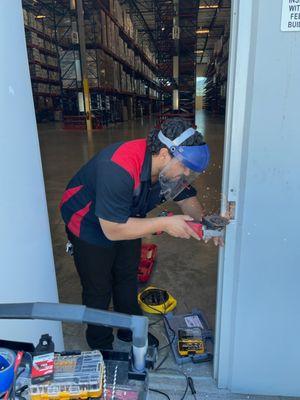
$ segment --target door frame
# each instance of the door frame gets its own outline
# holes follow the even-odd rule
[[[242,217],[241,213],[242,207],[238,207],[243,203],[242,172],[242,158],[243,146],[245,141],[244,130],[246,115],[246,109],[249,59],[252,35],[251,36],[252,12],[253,0],[246,1],[240,0],[232,0],[231,7],[231,18],[227,90],[227,98],[225,124],[225,134],[223,164],[221,212],[225,213],[228,209],[229,204],[234,205],[234,216],[226,230],[226,243],[224,248],[219,251],[217,294],[215,349],[213,376],[219,388],[225,388],[230,389],[231,384],[232,366],[236,304],[239,258],[239,234],[240,222]]]

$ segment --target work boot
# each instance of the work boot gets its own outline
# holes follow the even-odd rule
[[[132,334],[131,330],[121,329],[119,329],[117,333],[117,336],[119,340],[126,342],[132,342]],[[148,332],[148,346],[158,347],[159,345],[159,340],[152,334]]]
[[[97,349],[101,351],[106,350],[111,350],[113,349],[113,345],[114,337],[112,333],[112,329],[102,330],[93,330],[93,325],[91,330],[91,325],[88,325],[88,329],[86,331],[86,339],[89,346],[92,350],[96,350]],[[99,328],[101,327],[95,326],[95,328]]]

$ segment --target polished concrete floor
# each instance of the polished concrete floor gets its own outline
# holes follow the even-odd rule
[[[60,302],[80,304],[81,300],[81,290],[79,280],[73,264],[72,258],[65,253],[66,238],[58,207],[60,199],[66,185],[75,172],[94,154],[109,144],[117,141],[145,137],[156,120],[148,118],[114,125],[100,131],[96,131],[89,137],[81,131],[63,131],[59,125],[51,124],[42,124],[38,127],[48,206]],[[175,314],[187,313],[196,308],[203,310],[212,328],[215,324],[217,271],[218,249],[211,243],[201,243],[192,239],[186,240],[175,239],[165,234],[151,238],[151,242],[158,244],[158,259],[150,283],[168,290],[179,301]],[[211,149],[212,157],[210,166],[197,183],[198,196],[208,213],[219,212],[221,194],[220,190],[221,182],[224,130],[224,118],[198,113],[197,118],[198,129],[202,132]],[[193,377],[198,394],[196,398],[226,398],[230,399],[263,398],[254,396],[234,395],[226,391],[217,390],[212,377],[212,363],[199,365],[187,364],[182,370]],[[174,399],[180,399],[184,391],[185,379],[170,353],[161,370],[150,374],[150,387],[165,391]],[[88,348],[85,341],[83,325],[65,324],[64,329],[65,347],[69,350]],[[167,343],[162,322],[150,328],[159,338],[162,346]],[[128,346],[115,340],[114,349],[126,350]],[[164,205],[164,209],[180,212],[173,203]],[[159,356],[160,360],[170,351],[167,347]],[[158,399],[161,395],[151,392],[150,399]],[[162,208],[153,211],[150,215],[157,215]],[[186,398],[192,398],[190,391]]]

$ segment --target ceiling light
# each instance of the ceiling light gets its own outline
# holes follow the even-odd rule
[[[38,15],[34,18],[39,19],[43,19],[47,17],[44,15]]]
[[[217,5],[201,5],[200,4],[199,9],[216,9],[220,7]]]
[[[198,54],[203,54],[204,52],[204,50],[195,50],[195,53]]]
[[[162,27],[161,30],[164,31],[165,29],[165,27]]]
[[[207,34],[211,31],[208,29],[200,29],[195,32],[198,34]]]

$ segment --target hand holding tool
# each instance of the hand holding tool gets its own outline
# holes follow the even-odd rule
[[[203,240],[207,240],[211,238],[218,237],[223,237],[224,229],[229,222],[227,219],[218,215],[211,215],[202,218],[202,221],[197,221],[195,220],[186,222],[195,233]]]
[[[211,214],[213,215],[203,217],[201,221],[196,220],[190,221],[186,221],[189,227],[197,234],[199,238],[205,241],[216,237],[223,237],[224,232],[224,228],[229,224],[229,220],[223,217],[216,214]],[[171,212],[163,211],[158,215],[165,217],[165,216],[169,217],[175,215]],[[164,232],[156,232],[157,236],[158,235]]]

